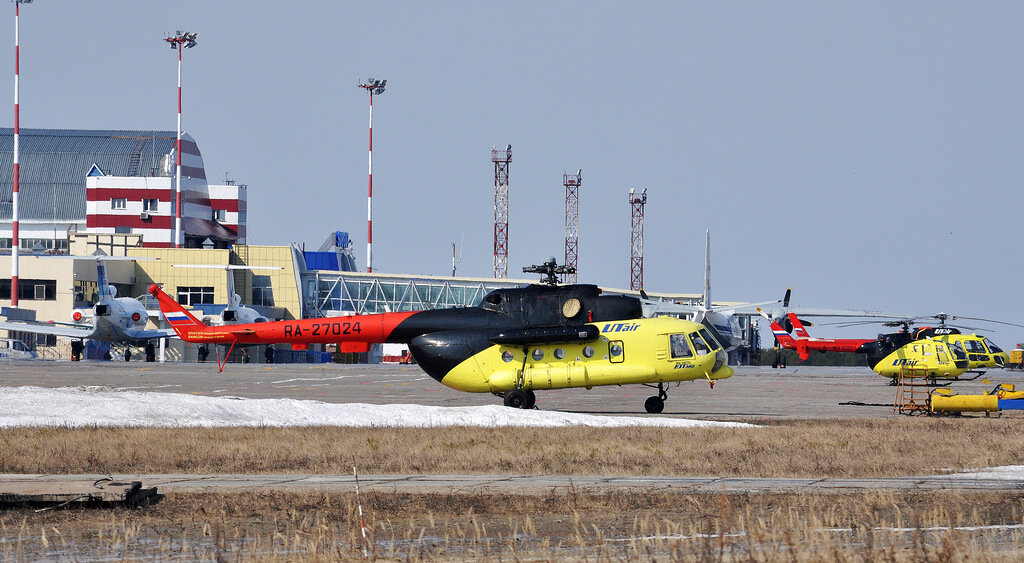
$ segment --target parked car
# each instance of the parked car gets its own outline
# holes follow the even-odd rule
[[[4,358],[21,359],[36,359],[37,355],[35,351],[31,350],[25,343],[20,340],[8,338],[0,338],[0,359]]]

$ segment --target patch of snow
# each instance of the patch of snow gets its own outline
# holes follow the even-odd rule
[[[316,426],[365,427],[437,427],[460,426],[497,427],[554,427],[577,426],[604,427],[755,427],[749,424],[648,416],[603,416],[553,411],[515,409],[497,405],[460,407],[445,407],[404,404],[327,403],[318,401],[287,399],[250,399],[202,396],[177,393],[121,391],[101,387],[55,388],[26,387],[0,387],[0,427],[62,426],[67,427],[103,426],[169,427]]]
[[[1009,466],[1005,466],[977,469],[949,475],[950,478],[965,479],[989,479],[996,480],[1000,479],[1009,480],[1024,480],[1024,465],[1013,465]]]

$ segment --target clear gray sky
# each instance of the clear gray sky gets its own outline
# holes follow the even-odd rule
[[[933,313],[938,311],[1021,322],[1024,137],[1024,3],[880,2],[383,2],[192,0],[173,2],[39,0],[21,8],[21,127],[175,129],[176,55],[161,39],[178,29],[199,32],[199,46],[184,53],[184,128],[197,139],[211,181],[229,177],[249,186],[249,239],[254,244],[304,243],[317,248],[332,230],[350,231],[361,267],[365,267],[367,95],[356,83],[370,76],[389,79],[388,91],[374,100],[374,266],[381,271],[430,274],[450,273],[450,242],[459,243],[459,274],[490,277],[493,269],[493,170],[489,149],[511,144],[509,274],[564,251],[564,172],[582,168],[579,280],[615,287],[629,287],[630,187],[647,187],[645,285],[650,291],[701,291],[704,231],[712,229],[713,295],[720,300],[758,301],[779,297],[791,284],[796,305]],[[13,5],[5,1],[8,22],[0,55],[8,64],[8,97],[13,98]],[[994,332],[1004,348],[1024,339],[1024,328]],[[871,328],[828,333],[853,338],[878,332]]]

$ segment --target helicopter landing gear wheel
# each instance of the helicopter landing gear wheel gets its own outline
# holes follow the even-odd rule
[[[645,402],[645,409],[648,413],[657,414],[662,412],[664,408],[664,400],[657,396],[653,396],[648,398]]]
[[[665,389],[664,383],[658,383],[657,390],[658,388],[658,395],[650,397],[645,401],[645,410],[649,413],[655,414],[663,412],[664,407],[664,402],[667,398],[667,393]]]
[[[536,397],[535,393],[531,390],[526,390],[524,391],[527,396],[527,403],[521,408],[528,409],[533,409],[536,404]]]
[[[524,409],[530,408],[530,393],[521,389],[514,389],[505,395],[504,400],[504,405],[508,407]]]

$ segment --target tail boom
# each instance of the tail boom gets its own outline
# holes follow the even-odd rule
[[[149,287],[150,294],[157,298],[164,317],[182,340],[195,343],[251,344],[290,343],[300,347],[315,343],[379,343],[386,342],[398,326],[417,312],[390,313],[342,317],[229,325],[210,327],[205,325],[154,284]]]

